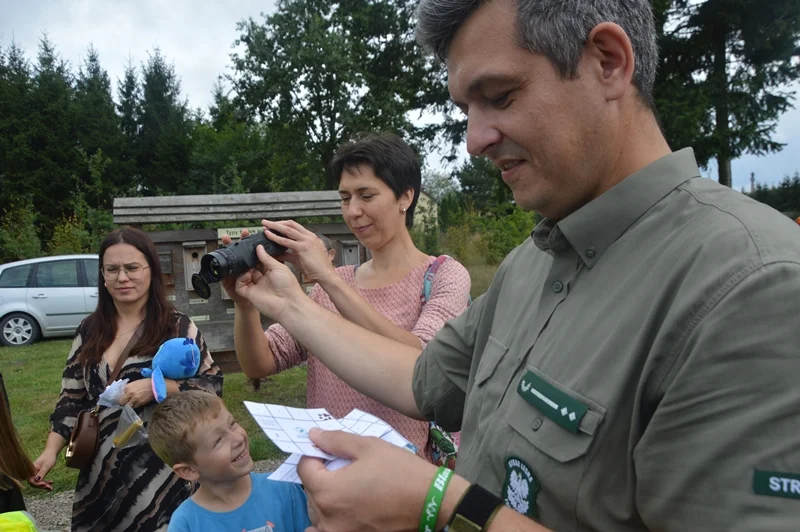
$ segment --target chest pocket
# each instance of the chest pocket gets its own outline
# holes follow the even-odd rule
[[[520,457],[533,469],[541,489],[538,502],[543,509],[542,518],[547,520],[547,512],[573,516],[580,485],[586,470],[589,450],[597,438],[600,426],[606,415],[605,408],[561,384],[534,367],[528,365],[522,374],[531,373],[552,390],[565,395],[571,404],[580,403],[586,410],[574,431],[553,420],[562,415],[561,407],[535,406],[519,393],[515,385],[509,392],[507,399],[506,421],[511,429],[506,455]]]
[[[505,385],[499,382],[506,380],[503,375],[513,371],[513,361],[508,360],[508,347],[494,337],[490,336],[486,344],[475,374],[474,383],[469,389],[465,405],[465,413],[462,428],[462,442],[461,453],[465,456],[469,455],[472,447],[479,444],[481,439],[486,433],[491,416],[486,413],[495,411],[505,389]]]

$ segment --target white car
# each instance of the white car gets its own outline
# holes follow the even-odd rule
[[[36,341],[41,337],[72,336],[80,322],[96,309],[98,294],[99,260],[98,255],[65,255],[25,260],[0,265],[0,344],[7,346],[24,346]]]

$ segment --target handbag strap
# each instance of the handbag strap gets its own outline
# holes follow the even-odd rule
[[[107,382],[110,384],[114,382],[118,376],[130,352],[141,337],[142,322],[134,331],[132,336],[120,355],[116,365]]]

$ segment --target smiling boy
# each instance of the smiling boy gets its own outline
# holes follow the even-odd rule
[[[204,392],[188,391],[168,397],[154,412],[148,431],[150,444],[156,454],[183,479],[201,484],[196,493],[175,511],[169,525],[169,532],[199,531],[210,532],[275,532],[302,531],[311,524],[308,515],[306,497],[300,485],[269,480],[266,474],[254,474],[247,432],[235,420],[219,397]]]

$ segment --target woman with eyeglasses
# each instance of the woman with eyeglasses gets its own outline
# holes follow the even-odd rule
[[[94,407],[129,342],[131,346],[119,372],[118,380],[129,379],[118,403],[133,406],[146,428],[156,405],[150,379],[142,377],[141,370],[151,367],[152,359],[163,342],[176,337],[193,338],[201,352],[201,366],[195,377],[177,381],[167,380],[168,395],[194,389],[221,395],[223,382],[222,374],[212,360],[203,337],[189,317],[176,311],[167,300],[157,252],[151,239],[140,230],[127,227],[111,232],[102,242],[99,253],[101,269],[97,309],[79,325],[63,374],[61,394],[51,417],[51,426],[45,449],[34,463],[36,471],[29,484],[47,490],[52,483],[44,479],[69,439],[80,411]],[[100,441],[90,466],[80,471],[74,496],[72,522],[72,531],[166,531],[171,514],[190,494],[190,487],[155,455],[146,441],[141,444],[118,448],[112,444],[121,410],[117,408],[100,408]]]

